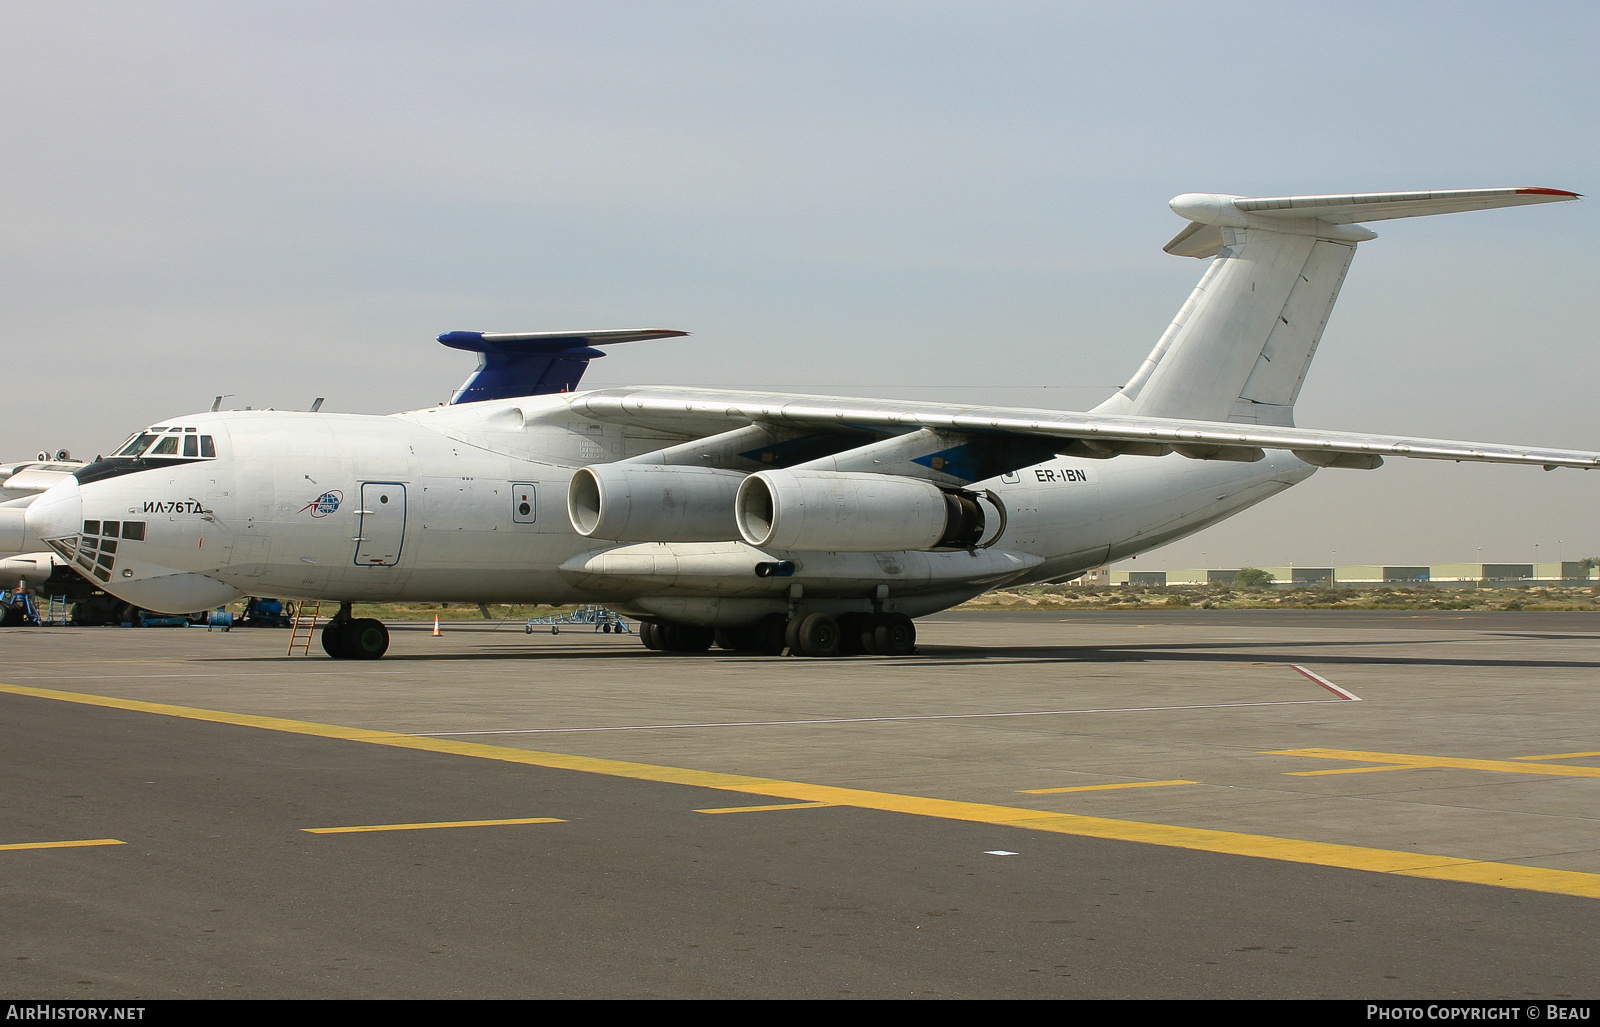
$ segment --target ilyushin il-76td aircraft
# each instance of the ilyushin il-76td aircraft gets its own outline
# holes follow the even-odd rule
[[[190,612],[250,594],[339,602],[321,637],[332,658],[379,658],[390,644],[382,622],[352,617],[353,602],[603,603],[640,619],[646,647],[675,654],[727,649],[810,656],[915,653],[914,621],[999,586],[1063,580],[1192,534],[1328,468],[1374,469],[1388,456],[1585,468],[1600,466],[1600,453],[1294,428],[1293,406],[1358,243],[1376,238],[1361,222],[1577,199],[1577,194],[1543,187],[1261,198],[1187,193],[1169,203],[1188,223],[1165,251],[1210,261],[1199,284],[1136,373],[1113,397],[1086,413],[672,387],[575,389],[598,346],[687,334],[663,330],[509,333],[448,332],[440,343],[479,354],[479,365],[446,405],[388,416],[252,410],[168,417],[49,488],[25,507],[25,528],[107,592],[151,611]]]

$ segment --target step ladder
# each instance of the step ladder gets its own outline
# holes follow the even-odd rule
[[[320,602],[309,603],[300,601],[296,606],[288,648],[288,655],[294,655],[297,648],[302,655],[309,655],[311,643],[314,636],[318,618],[320,613]]]
[[[63,626],[68,625],[67,600],[65,595],[52,595],[47,598],[47,607],[40,619],[41,625]]]

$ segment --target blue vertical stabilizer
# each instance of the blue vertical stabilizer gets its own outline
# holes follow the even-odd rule
[[[595,346],[688,335],[675,330],[611,330],[582,332],[487,333],[458,331],[441,334],[437,341],[449,347],[476,352],[480,359],[476,370],[451,397],[452,404],[572,391],[581,379],[590,360],[607,355]]]

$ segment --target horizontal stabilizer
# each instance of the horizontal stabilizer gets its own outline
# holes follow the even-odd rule
[[[1344,224],[1487,209],[1577,199],[1580,194],[1549,188],[1497,188],[1492,189],[1255,198],[1237,198],[1233,204],[1243,211],[1265,217],[1312,218],[1334,224]]]
[[[1174,198],[1169,205],[1177,213],[1192,222],[1163,248],[1166,252],[1181,256],[1212,257],[1224,242],[1219,228],[1277,227],[1279,231],[1296,231],[1287,222],[1319,222],[1324,226],[1354,224],[1382,220],[1480,210],[1577,199],[1578,193],[1550,188],[1528,187],[1487,189],[1266,197],[1244,197],[1227,194],[1189,193]],[[1325,237],[1357,242],[1372,236],[1334,232]]]
[[[589,360],[607,355],[598,346],[688,335],[684,331],[652,329],[565,332],[491,333],[458,331],[441,334],[437,341],[449,347],[479,353],[479,366],[451,398],[453,404],[573,391],[583,376]]]

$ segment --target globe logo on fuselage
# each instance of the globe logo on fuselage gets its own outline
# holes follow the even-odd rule
[[[300,512],[310,512],[311,517],[322,517],[334,512],[338,509],[342,499],[342,492],[336,490],[324,493],[309,503]]]

